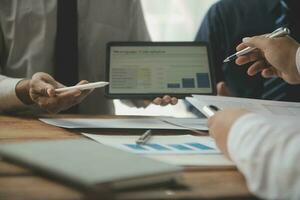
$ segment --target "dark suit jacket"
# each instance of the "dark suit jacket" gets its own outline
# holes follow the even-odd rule
[[[259,75],[252,77],[246,75],[247,67],[239,67],[233,62],[223,64],[223,60],[228,56],[234,53],[236,47],[242,40],[242,38],[257,35],[273,32],[276,28],[275,20],[280,16],[280,0],[221,0],[212,6],[207,13],[198,33],[196,37],[196,41],[206,41],[210,43],[212,50],[213,64],[215,68],[216,76],[216,81],[225,81],[232,92],[234,96],[253,98],[261,98],[263,90],[263,83],[264,79]],[[288,86],[287,91],[287,97],[283,100],[294,101],[300,101],[300,86]],[[300,41],[300,31],[293,28],[292,35],[296,40]],[[290,9],[299,9],[298,4]]]

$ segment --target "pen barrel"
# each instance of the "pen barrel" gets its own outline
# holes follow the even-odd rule
[[[247,54],[256,49],[256,47],[248,47],[236,53],[237,58],[239,56],[241,56]]]

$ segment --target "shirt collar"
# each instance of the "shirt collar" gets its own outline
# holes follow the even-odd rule
[[[271,12],[272,12],[277,8],[280,3],[280,0],[266,0],[266,3],[268,7],[268,11]]]

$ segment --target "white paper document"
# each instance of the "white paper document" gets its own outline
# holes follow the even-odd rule
[[[167,154],[163,155],[163,154],[158,155],[154,154],[150,154],[146,155],[146,156],[153,159],[180,166],[190,167],[205,168],[210,169],[223,168],[221,169],[228,168],[235,168],[235,164],[230,160],[227,158],[222,154],[188,154],[180,155],[176,154],[170,155],[172,154]]]
[[[99,135],[83,133],[83,135],[103,144],[126,151],[134,153],[167,163],[181,166],[203,168],[235,168],[234,163],[225,157],[218,149],[213,139],[209,137],[203,136],[182,135],[178,136],[154,136],[149,140],[148,145],[136,145],[135,142],[139,136],[115,136]]]
[[[300,116],[300,103],[292,102],[284,102],[265,100],[249,99],[245,98],[227,97],[215,96],[197,95],[193,95],[193,97],[187,97],[186,100],[188,101],[200,111],[203,112],[203,107],[209,105],[215,105],[221,109],[228,108],[241,108],[246,109],[253,112],[259,113],[276,115],[295,116]]]
[[[114,129],[160,129],[167,130],[165,129],[174,130],[189,130],[193,129],[200,130],[208,130],[207,125],[207,119],[193,118],[177,118],[179,119],[166,117],[161,118],[123,118],[113,119],[77,118],[39,118],[43,122],[51,125],[66,128],[91,128]]]
[[[193,154],[221,154],[214,141],[211,137],[205,136],[179,135],[180,136],[152,136],[148,142],[144,145],[140,145],[135,143],[140,136],[136,136],[110,135],[103,135],[91,134],[83,133],[83,135],[103,144],[120,149],[122,150],[140,154]]]

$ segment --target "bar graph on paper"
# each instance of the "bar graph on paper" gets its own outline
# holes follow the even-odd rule
[[[174,153],[178,154],[185,153],[183,154],[190,153],[217,153],[215,148],[211,147],[208,146],[202,143],[196,142],[192,143],[185,143],[171,144],[167,144],[149,143],[144,145],[132,144],[123,144],[125,149],[128,148],[127,150],[130,151],[137,153],[145,153],[143,154],[150,153]]]
[[[108,136],[100,135],[84,134],[87,136],[103,144],[127,151],[140,154],[216,154],[220,153],[214,142],[212,138],[208,137],[199,137],[190,135],[168,136],[153,136],[147,144],[143,145],[136,144],[135,141],[138,136]]]

